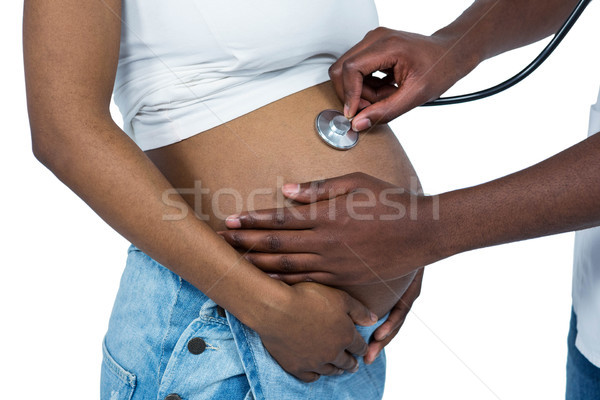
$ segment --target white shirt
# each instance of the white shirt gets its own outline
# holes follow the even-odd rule
[[[113,96],[123,116],[125,131],[144,151],[174,143],[234,119],[276,100],[328,80],[328,68],[338,58],[363,38],[366,33],[378,26],[378,14],[373,0],[262,0],[258,1],[238,0],[220,1],[210,0],[180,1],[154,0],[123,0],[121,46]]]
[[[576,232],[574,259],[573,284],[573,305],[577,318],[577,328],[578,332],[575,343],[578,350],[595,366],[600,367],[600,227]],[[597,103],[591,107],[588,136],[600,132],[600,93]]]

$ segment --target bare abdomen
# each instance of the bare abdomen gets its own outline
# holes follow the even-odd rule
[[[387,126],[380,126],[361,136],[358,145],[349,151],[340,151],[330,148],[315,133],[314,120],[317,114],[324,109],[342,109],[341,105],[334,92],[331,83],[327,82],[287,97],[227,123],[175,144],[146,152],[147,154],[196,212],[215,230],[225,230],[224,220],[226,216],[243,210],[269,208],[283,205],[279,189],[283,183],[312,181],[360,171],[402,187],[414,186],[416,175],[414,169],[395,136]],[[366,286],[343,288],[379,315],[385,314],[397,301],[412,279],[411,275],[392,282]],[[178,209],[174,207],[173,216],[177,215]]]

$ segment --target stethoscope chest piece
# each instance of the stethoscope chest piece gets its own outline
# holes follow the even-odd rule
[[[351,122],[340,112],[336,110],[324,110],[316,117],[316,128],[317,132],[324,142],[330,146],[339,150],[347,150],[355,146],[358,141],[358,133],[352,130],[351,129]]]

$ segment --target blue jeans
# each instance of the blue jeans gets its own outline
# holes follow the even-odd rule
[[[600,369],[588,361],[584,355],[576,348],[575,344],[577,332],[577,315],[572,311],[568,341],[567,377],[566,394],[566,400],[596,400],[600,399]]]
[[[172,394],[169,399],[199,400],[210,399],[280,400],[307,399],[380,399],[383,394],[385,375],[385,357],[383,353],[372,365],[366,366],[360,358],[360,370],[354,374],[346,373],[340,376],[322,377],[316,382],[307,384],[286,373],[266,351],[258,335],[187,282],[155,261],[135,247],[131,246],[103,346],[103,358],[101,382],[101,400],[161,400]],[[383,320],[371,327],[356,327],[366,341]]]

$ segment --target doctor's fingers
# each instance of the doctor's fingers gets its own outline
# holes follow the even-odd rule
[[[361,99],[359,105],[359,110],[361,110],[372,104],[380,101],[394,94],[399,88],[395,86],[393,77],[387,77],[383,79],[373,77],[366,77],[364,83],[362,90]]]
[[[356,114],[357,108],[360,108],[360,96],[363,76],[368,76],[373,72],[379,70],[379,68],[375,68],[367,72],[363,75],[357,77],[359,80],[351,93],[347,92],[343,80],[347,61],[352,58],[361,57],[372,59],[376,57],[377,53],[370,53],[369,49],[378,41],[380,36],[385,33],[385,29],[377,28],[367,33],[362,40],[351,48],[329,67],[329,74],[335,90],[339,98],[343,101],[346,106],[344,112],[347,117],[352,117]]]
[[[228,216],[225,222],[228,229],[298,229],[310,229],[316,226],[316,218],[319,214],[318,205],[300,205],[298,206],[250,211],[243,212],[239,214]]]
[[[372,94],[376,101],[372,101],[368,99],[372,104],[361,110],[354,118],[352,122],[353,128],[358,131],[366,129],[368,127],[379,124],[387,123],[391,121],[414,108],[434,98],[426,94],[430,91],[426,90],[427,84],[416,76],[411,76],[401,82],[400,87],[395,89],[385,89],[385,96],[384,92]],[[370,121],[367,125],[364,121],[366,120]]]
[[[301,253],[278,254],[249,252],[243,255],[245,259],[264,272],[268,273],[273,278],[279,280],[289,285],[292,285],[303,282],[315,282],[327,285],[332,285],[339,284],[341,278],[333,272],[326,271],[320,255]]]
[[[383,349],[394,339],[398,332],[399,332],[400,328],[397,328],[388,335],[384,340],[380,341],[373,340],[368,346],[368,350],[366,355],[364,357],[364,363],[368,365],[372,364],[377,358]]]
[[[395,62],[393,58],[383,57],[369,49],[366,49],[361,52],[351,56],[346,59],[338,66],[334,70],[330,70],[330,74],[337,94],[345,104],[344,112],[347,118],[355,116],[359,108],[360,99],[364,89],[370,81],[372,83],[371,75],[373,72],[390,69],[395,66]],[[394,76],[395,81],[400,77]]]
[[[217,232],[233,247],[236,248],[249,249],[254,252],[279,253],[318,253],[323,246],[323,242],[318,239],[316,232],[310,230],[294,231],[249,230],[242,229]]]
[[[323,261],[323,257],[317,254],[311,253],[265,253],[255,251],[244,254],[244,258],[265,272],[273,274],[302,274],[316,272],[328,272],[319,267]],[[319,280],[318,282],[323,283]]]

